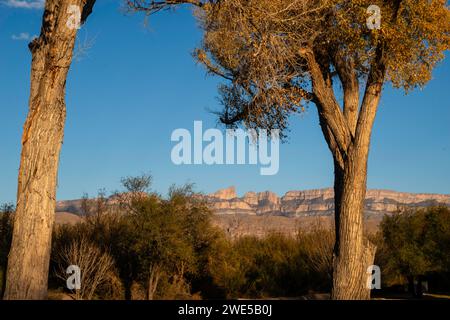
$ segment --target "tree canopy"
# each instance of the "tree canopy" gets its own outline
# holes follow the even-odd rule
[[[386,79],[395,86],[408,90],[423,85],[431,78],[433,68],[443,57],[443,51],[449,48],[450,38],[450,13],[444,0],[394,1],[371,1],[313,0],[301,1],[279,0],[225,0],[205,3],[197,13],[205,32],[201,50],[197,50],[197,58],[213,73],[231,81],[220,89],[225,110],[222,119],[226,124],[242,119],[247,125],[286,129],[288,113],[302,110],[303,101],[327,100],[311,91],[311,81],[316,82],[316,87],[322,79],[327,88],[324,92],[334,100],[337,95],[331,91],[335,82],[341,84],[344,91],[360,87],[376,64],[385,69]],[[369,29],[366,24],[368,16],[367,9],[373,3],[381,8],[381,29]],[[347,110],[349,131],[356,125],[356,106]],[[313,52],[314,56],[308,56],[309,51]],[[329,103],[337,106],[336,100]]]

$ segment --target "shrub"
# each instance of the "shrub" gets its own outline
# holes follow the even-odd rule
[[[447,290],[450,283],[449,279],[450,269],[450,209],[446,207],[433,207],[425,209],[404,211],[389,216],[385,216],[381,224],[378,236],[379,247],[376,261],[380,266],[383,273],[382,280],[386,286],[404,285],[408,283],[411,293],[421,296],[421,289],[420,282],[425,279],[441,279],[434,282],[435,289],[439,289],[439,284],[446,284]],[[419,281],[419,287],[414,285],[414,281]]]
[[[55,258],[57,267],[55,275],[65,282],[67,277],[66,269],[71,265],[79,266],[81,272],[81,287],[72,291],[72,297],[77,300],[92,300],[100,288],[105,285],[114,278],[114,265],[113,260],[109,254],[103,251],[97,246],[85,237],[81,237],[78,239],[74,239],[62,248],[57,254]]]

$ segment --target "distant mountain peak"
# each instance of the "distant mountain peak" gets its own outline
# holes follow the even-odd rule
[[[223,200],[229,200],[234,199],[238,197],[236,192],[236,188],[234,186],[230,186],[230,187],[223,189],[221,189],[210,195],[212,197]]]

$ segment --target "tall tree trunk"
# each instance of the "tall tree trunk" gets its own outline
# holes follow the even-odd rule
[[[300,52],[309,66],[313,89],[312,101],[316,104],[318,110],[320,126],[334,159],[335,175],[335,218],[336,240],[333,258],[333,286],[331,298],[336,300],[365,299],[370,299],[370,291],[367,287],[367,268],[373,264],[376,248],[364,238],[363,213],[366,191],[367,165],[371,134],[382,90],[385,73],[384,52],[383,47],[377,47],[375,58],[368,75],[364,96],[360,108],[358,95],[359,87],[357,75],[352,66],[352,61],[339,61],[339,57],[335,56],[335,65],[344,86],[344,110],[342,111],[335,97],[329,65],[320,65],[317,61],[316,56],[321,57],[310,48],[306,48]]]
[[[358,150],[351,150],[349,156],[344,162],[344,170],[339,165],[335,165],[335,210],[336,240],[333,261],[333,282],[332,299],[344,300],[355,299],[370,299],[370,289],[367,288],[367,268],[374,263],[375,248],[369,241],[364,238],[363,213],[366,190],[367,155]]]
[[[385,67],[383,62],[383,49],[378,49],[377,54],[379,58],[372,68],[368,78],[365,92],[353,137],[346,150],[345,154],[334,152],[335,172],[335,217],[336,239],[333,260],[333,287],[331,297],[336,300],[365,299],[370,299],[370,289],[367,288],[368,278],[367,270],[374,262],[376,247],[364,237],[364,202],[366,194],[367,168],[371,134],[382,90],[385,72]],[[329,142],[330,149],[334,151],[333,145]],[[325,137],[327,137],[327,131],[324,131]]]
[[[66,113],[65,98],[65,87],[67,74],[71,63],[77,29],[73,27],[73,19],[78,19],[69,6],[77,6],[82,13],[80,23],[84,21],[90,13],[95,1],[83,0],[46,0],[40,37],[33,41],[29,46],[32,53],[31,88],[29,103],[29,112],[25,123],[22,141],[22,150],[18,181],[17,208],[14,217],[14,228],[11,248],[8,261],[5,295],[4,299],[45,299],[47,295],[47,287],[52,231],[55,213],[57,177],[59,158],[63,138]]]

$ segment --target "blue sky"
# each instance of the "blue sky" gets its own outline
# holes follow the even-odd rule
[[[93,43],[86,56],[73,63],[67,83],[67,115],[66,130],[60,165],[58,199],[78,198],[85,192],[92,194],[103,187],[110,191],[118,189],[121,177],[150,171],[154,177],[154,188],[163,194],[172,183],[195,182],[198,191],[209,192],[232,185],[236,186],[238,192],[271,190],[279,194],[292,190],[330,187],[333,181],[332,161],[319,127],[315,107],[311,106],[306,113],[292,118],[289,142],[280,146],[280,172],[274,176],[260,176],[258,166],[175,166],[169,158],[173,145],[169,138],[174,129],[185,128],[192,130],[194,120],[202,120],[204,127],[216,127],[217,118],[207,110],[220,108],[217,99],[217,86],[219,79],[207,76],[204,69],[193,61],[191,53],[201,40],[201,33],[187,8],[151,16],[146,27],[142,15],[126,15],[120,8],[121,0],[99,0],[89,21],[79,32],[79,41]],[[434,71],[434,78],[423,91],[417,90],[405,96],[403,92],[385,88],[374,130],[369,164],[368,187],[411,192],[450,193],[450,60],[448,59]],[[11,7],[0,1],[0,63],[0,203],[15,200],[22,128],[26,116],[29,87],[30,54],[27,48],[28,39],[39,33],[42,13],[40,9]],[[16,6],[22,1],[5,1]]]

